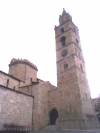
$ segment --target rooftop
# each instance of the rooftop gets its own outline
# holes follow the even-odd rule
[[[9,66],[9,67],[16,64],[24,64],[28,65],[37,71],[38,71],[37,66],[32,63],[26,59],[17,59],[13,58],[10,63]]]

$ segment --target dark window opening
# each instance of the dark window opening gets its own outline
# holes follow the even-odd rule
[[[15,86],[13,88],[15,91]]]
[[[31,77],[30,80],[31,84],[33,82]]]
[[[7,79],[7,85],[6,85],[8,88],[9,84],[9,79]]]
[[[55,108],[51,110],[49,114],[50,121],[50,125],[55,125],[56,123],[56,121],[58,117],[58,112]]]
[[[64,69],[67,69],[68,68],[68,64],[64,64]]]
[[[66,38],[64,37],[65,36],[61,37],[60,41],[61,41],[62,46],[65,46],[65,42]]]
[[[61,54],[62,54],[63,57],[67,55],[68,54],[67,50],[63,50]]]
[[[64,28],[61,28],[61,33],[64,33]]]

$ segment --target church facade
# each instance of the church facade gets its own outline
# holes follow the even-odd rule
[[[59,25],[55,27],[56,51],[57,75],[57,87],[53,85],[49,82],[44,81],[38,78],[37,77],[37,73],[38,69],[34,64],[25,59],[24,60],[16,59],[12,59],[9,65],[9,72],[8,74],[4,72],[0,71],[0,129],[5,129],[11,127],[23,128],[27,128],[30,130],[36,130],[44,128],[50,125],[57,125],[57,127],[71,129],[85,129],[98,128],[98,123],[93,106],[92,105],[90,93],[86,76],[84,60],[81,47],[80,42],[79,32],[77,26],[73,22],[71,17],[64,9],[62,14],[59,18]]]

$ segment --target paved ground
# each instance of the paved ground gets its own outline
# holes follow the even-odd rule
[[[35,132],[36,133],[100,133],[100,130],[67,130],[59,131],[61,130],[52,131],[54,130],[50,131],[49,130],[47,131],[43,131]],[[34,133],[34,132],[33,132],[33,133]]]
[[[100,129],[94,130],[86,130],[72,129],[59,129],[55,126],[48,126],[50,127],[46,127],[45,129],[35,132],[32,133],[100,133]]]

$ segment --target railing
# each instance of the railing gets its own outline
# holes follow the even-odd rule
[[[32,131],[32,129],[28,127],[24,126],[19,126],[11,124],[13,125],[4,124],[6,125],[2,126],[5,128],[1,131],[0,132],[1,133],[28,133]]]

